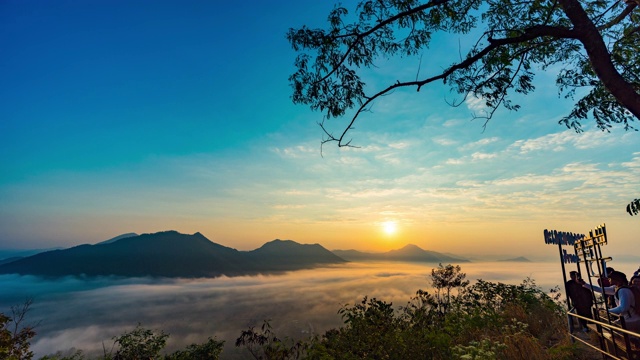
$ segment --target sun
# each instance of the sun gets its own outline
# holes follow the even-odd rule
[[[386,221],[382,223],[382,227],[384,231],[387,235],[394,235],[397,231],[397,223],[394,221]]]

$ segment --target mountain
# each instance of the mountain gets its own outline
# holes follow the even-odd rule
[[[49,248],[47,249],[27,249],[29,250],[21,249],[0,249],[0,262],[5,263],[17,260],[18,259],[34,255],[38,253],[59,249],[62,248]]]
[[[424,250],[415,245],[410,244],[398,250],[393,250],[383,253],[370,253],[353,250],[333,250],[332,252],[338,256],[348,261],[369,260],[394,261],[419,262],[440,263],[458,263],[469,262],[469,260],[432,251]]]
[[[0,260],[0,265],[16,261],[21,259],[25,257],[18,256],[16,257],[11,257]]]
[[[521,257],[512,258],[510,259],[499,260],[497,261],[504,262],[530,262],[532,261],[526,258],[521,256]]]
[[[299,266],[303,267],[307,264],[312,263],[326,264],[339,263],[343,263],[346,261],[318,244],[308,245],[310,244],[300,244],[290,240],[281,240],[277,239],[265,244],[261,247],[252,251],[248,252],[248,256],[255,262],[261,264],[262,268],[274,271],[286,270],[292,266]]]
[[[246,275],[251,275],[276,271],[289,271],[345,261],[336,256],[327,256],[328,251],[319,245],[302,245],[292,241],[284,242],[277,240],[251,252],[241,251],[214,243],[199,233],[191,235],[183,234],[173,231],[153,233],[121,238],[112,242],[105,242],[94,245],[82,245],[63,250],[49,251],[0,265],[0,274],[14,273],[56,277],[71,275],[99,276],[110,275],[129,277],[144,276],[167,277],[184,277],[189,278]]]
[[[101,242],[96,245],[103,244],[108,244],[119,240],[125,238],[136,236],[138,236],[138,234],[134,233],[126,233],[107,240]]]

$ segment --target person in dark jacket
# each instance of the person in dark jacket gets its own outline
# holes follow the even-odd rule
[[[592,318],[592,314],[593,296],[591,291],[583,286],[584,282],[577,271],[570,271],[570,280],[566,282],[566,289],[572,305],[575,309],[578,315],[588,318]],[[586,332],[588,331],[587,324],[587,320],[583,319],[578,319],[582,331]]]

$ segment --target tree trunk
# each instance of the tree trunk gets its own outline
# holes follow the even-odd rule
[[[602,82],[607,90],[625,107],[638,119],[640,119],[640,94],[636,93],[634,87],[626,81],[615,68],[603,39],[596,27],[577,0],[559,0],[564,11],[573,24],[576,37],[584,46],[593,68],[597,76]]]

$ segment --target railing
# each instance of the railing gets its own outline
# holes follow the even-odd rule
[[[597,311],[594,312],[594,318],[589,318],[573,313],[574,309],[568,312],[568,318],[571,338],[582,343],[592,349],[601,353],[604,359],[626,360],[627,359],[640,359],[640,347],[636,346],[640,343],[640,333],[628,330],[625,323],[624,318],[607,312],[607,319],[602,319]],[[589,329],[595,331],[598,336],[600,347],[595,346],[591,343],[577,336],[573,332],[573,318],[580,319],[587,321]],[[619,318],[615,321],[619,321],[621,326],[611,323],[611,318]],[[601,320],[607,320],[606,322]]]

